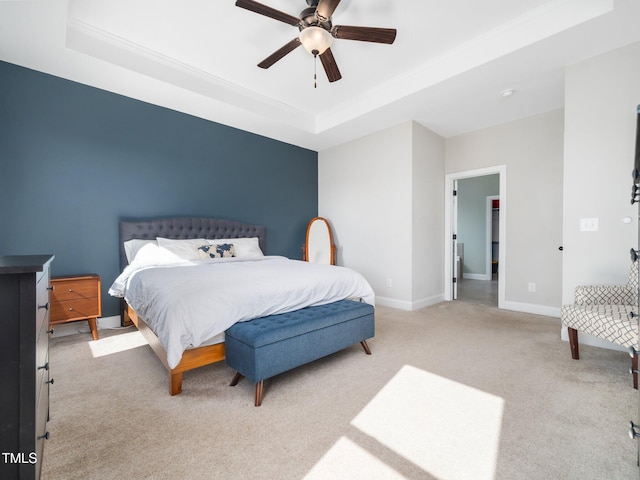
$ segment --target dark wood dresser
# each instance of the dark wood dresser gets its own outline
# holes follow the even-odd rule
[[[0,321],[1,325],[0,348],[0,479],[39,479],[40,475],[45,441],[48,437],[47,424],[49,413],[49,387],[51,383],[49,372],[49,295],[50,265],[54,257],[50,255],[31,255],[27,256],[0,256]]]

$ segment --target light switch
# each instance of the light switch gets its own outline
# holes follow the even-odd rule
[[[599,227],[599,219],[597,218],[581,218],[580,221],[580,231],[598,231]]]

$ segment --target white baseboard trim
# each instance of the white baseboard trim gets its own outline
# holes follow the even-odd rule
[[[444,294],[440,294],[416,301],[406,301],[385,297],[376,296],[375,301],[377,305],[389,307],[407,311],[415,311],[444,301]]]
[[[484,274],[464,273],[462,277],[463,279],[480,280],[491,280],[491,276]]]
[[[430,297],[425,298],[421,300],[413,302],[413,306],[412,310],[417,310],[431,306],[440,303],[444,301],[444,294],[443,293]]]
[[[519,312],[535,314],[554,317],[560,318],[561,308],[559,307],[553,307],[541,305],[516,302],[509,301],[505,301],[501,308],[508,310],[518,311]]]
[[[90,329],[87,321],[78,321],[54,326],[54,332],[52,336],[54,338],[76,334],[81,333],[90,333]],[[97,319],[97,324],[98,330],[117,328],[121,326],[121,319],[119,315],[117,316],[101,317]]]

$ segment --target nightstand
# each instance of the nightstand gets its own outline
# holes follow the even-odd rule
[[[101,298],[100,277],[95,274],[61,276],[51,277],[51,293],[50,326],[83,320],[87,320],[94,340],[98,340],[97,318],[101,316]]]

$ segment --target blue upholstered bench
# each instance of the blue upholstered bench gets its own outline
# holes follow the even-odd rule
[[[333,353],[360,342],[367,354],[372,354],[365,340],[374,337],[374,307],[366,303],[349,300],[343,300],[320,306],[308,307],[288,313],[273,315],[235,324],[225,332],[226,363],[237,371],[230,385],[235,386],[243,375],[256,384],[255,395],[255,406],[261,406],[264,380]]]

